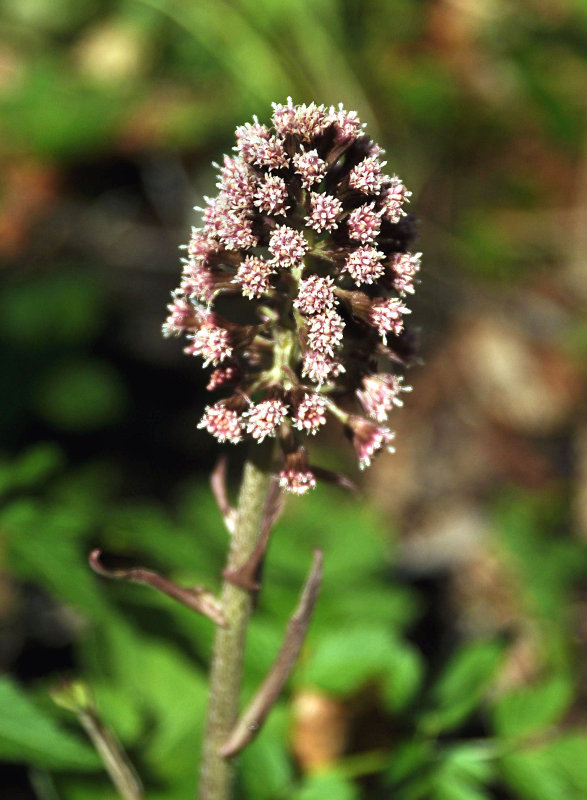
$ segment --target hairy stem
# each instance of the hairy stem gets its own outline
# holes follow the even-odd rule
[[[217,628],[210,677],[210,695],[207,724],[203,752],[199,800],[229,800],[232,795],[232,787],[234,776],[234,761],[221,756],[220,751],[238,717],[243,661],[247,628],[251,607],[251,593],[225,579],[221,595],[221,602],[226,622],[226,628]],[[227,570],[234,570],[244,563],[253,551],[261,530],[266,500],[271,480],[271,474],[267,468],[268,448],[255,446],[254,455],[245,465],[239,496],[235,527],[231,542],[227,565]]]

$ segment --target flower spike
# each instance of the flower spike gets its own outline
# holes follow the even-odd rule
[[[206,198],[200,225],[191,229],[179,287],[173,292],[164,329],[165,336],[186,337],[185,353],[199,358],[212,371],[206,388],[226,395],[207,405],[199,426],[222,442],[278,440],[283,459],[276,467],[276,481],[284,491],[304,495],[324,473],[307,462],[306,445],[332,418],[343,424],[353,443],[361,469],[369,465],[377,452],[391,448],[392,432],[382,425],[408,388],[403,383],[403,370],[413,358],[412,334],[406,323],[410,312],[405,299],[415,292],[421,255],[412,251],[416,221],[403,210],[412,195],[397,174],[386,174],[382,148],[370,139],[356,112],[317,104],[295,104],[291,98],[273,105],[271,126],[255,119],[237,128],[235,151],[218,165],[217,196]]]

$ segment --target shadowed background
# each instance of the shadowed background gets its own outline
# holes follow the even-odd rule
[[[0,668],[10,675],[0,686],[0,754],[7,798],[82,800],[114,797],[70,715],[53,708],[45,690],[62,674],[82,676],[94,689],[99,709],[136,759],[154,800],[190,797],[204,708],[210,626],[141,588],[107,584],[87,572],[85,555],[93,545],[161,570],[181,581],[216,585],[226,540],[205,484],[219,447],[196,426],[205,402],[206,372],[159,332],[170,290],[178,283],[179,255],[204,194],[215,194],[213,161],[233,147],[234,128],[256,114],[267,123],[273,101],[317,102],[355,109],[413,194],[411,209],[419,216],[423,270],[411,317],[420,330],[422,362],[409,376],[414,389],[392,419],[398,450],[359,477],[349,445],[333,434],[318,445],[318,464],[347,472],[365,485],[360,500],[320,490],[303,500],[290,500],[274,542],[261,607],[249,646],[249,694],[271,662],[315,543],[326,546],[326,584],[308,648],[287,696],[242,762],[241,798],[478,800],[483,797],[574,800],[587,791],[584,761],[586,706],[585,542],[587,523],[587,429],[580,415],[585,353],[587,149],[585,126],[587,11],[582,0],[365,0],[102,0],[0,0],[0,349],[2,360],[0,492],[6,497],[0,523]],[[227,447],[235,478],[243,452]]]

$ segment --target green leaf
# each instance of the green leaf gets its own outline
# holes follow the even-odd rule
[[[504,646],[496,641],[481,641],[476,643],[464,645],[451,659],[432,690],[432,698],[435,709],[423,715],[421,725],[430,735],[456,727],[471,713],[490,685],[497,669],[504,656]]]
[[[569,733],[543,746],[515,753],[504,757],[501,761],[501,769],[505,782],[520,796],[521,800],[579,800],[587,795],[587,763],[585,756],[587,749],[587,736],[583,733]]]
[[[577,796],[569,793],[567,783],[564,777],[551,762],[545,749],[544,748],[534,751],[516,753],[502,758],[501,767],[504,780],[507,786],[512,789],[521,800],[580,800]]]
[[[434,778],[433,800],[489,800],[490,796],[483,788],[463,778],[458,778],[452,775],[441,775]]]
[[[326,797],[329,800],[358,800],[359,794],[357,787],[340,777],[334,773],[324,773],[306,777],[299,790],[291,795],[291,800],[325,800]]]
[[[36,408],[50,424],[66,430],[80,431],[98,428],[117,422],[123,416],[128,404],[128,397],[120,374],[109,363],[75,358],[53,364],[36,387]]]
[[[386,780],[393,785],[402,782],[416,774],[420,779],[422,774],[430,769],[435,757],[432,742],[425,740],[413,740],[399,743],[392,751],[390,765],[386,773]]]
[[[493,710],[493,719],[496,732],[502,737],[521,738],[539,733],[557,722],[571,702],[573,694],[573,683],[564,677],[556,677],[540,685],[520,689],[501,697],[497,702]]]
[[[486,783],[493,777],[495,755],[491,747],[491,743],[489,741],[486,746],[467,744],[457,745],[446,749],[442,755],[444,762],[444,769],[468,779]]]
[[[287,738],[287,730],[289,715],[284,707],[278,705],[271,713],[258,737],[246,748],[240,759],[239,765],[241,780],[247,796],[256,800],[270,800],[281,795],[293,779],[293,769],[285,745]]]
[[[339,630],[321,636],[317,641],[307,663],[300,672],[301,679],[306,683],[314,684],[331,693],[345,695],[353,692],[368,680],[375,677],[385,677],[387,682],[387,692],[391,702],[402,705],[404,691],[410,696],[415,686],[411,678],[406,672],[406,662],[412,656],[406,656],[406,645],[400,642],[381,627],[356,627],[345,630],[343,636]],[[395,666],[397,668],[394,676],[390,675]]]
[[[439,756],[440,764],[434,774],[432,795],[435,800],[483,800],[488,797],[484,784],[488,783],[493,776],[494,771],[492,762],[494,755],[489,748],[476,745],[456,745],[441,752]]]
[[[43,482],[62,468],[64,461],[63,455],[56,445],[49,443],[40,443],[29,449],[16,460],[9,462],[0,463],[0,495],[16,489],[27,489],[35,487]]]
[[[110,625],[105,633],[108,637],[109,651],[113,671],[124,691],[130,693],[133,702],[151,718],[150,737],[144,752],[151,766],[158,774],[167,778],[173,778],[189,767],[203,730],[207,701],[207,682],[197,663],[191,662],[173,643],[149,637],[118,620],[115,625]]]
[[[36,766],[58,770],[95,770],[100,768],[100,762],[90,745],[63,728],[59,727],[55,720],[36,707],[26,695],[16,684],[6,677],[0,677],[0,759],[28,763]]]
[[[80,509],[55,507],[48,508],[31,501],[18,501],[6,507],[0,518],[6,538],[8,559],[11,566],[18,575],[36,581],[63,602],[82,608],[88,617],[100,620],[106,616],[109,610],[99,590],[96,579],[87,566],[87,555],[85,547],[80,539],[89,527],[90,521]]]
[[[424,666],[422,658],[417,650],[405,642],[395,639],[393,645],[389,651],[388,665],[383,677],[384,701],[392,711],[397,712],[403,711],[415,698],[421,686],[424,673]]]
[[[68,268],[63,271],[53,271],[49,274],[30,276],[24,281],[20,280],[7,287],[0,299],[0,332],[13,345],[38,352],[54,346],[62,347],[90,340],[94,337],[101,323],[102,317],[103,293],[96,281],[96,272],[92,277],[79,268],[73,272]]]
[[[587,796],[587,760],[584,756],[587,752],[587,733],[583,732],[570,732],[555,739],[548,747],[548,754],[551,762],[556,768],[563,775],[570,786],[581,797]]]

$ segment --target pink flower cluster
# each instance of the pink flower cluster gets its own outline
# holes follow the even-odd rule
[[[293,104],[291,98],[284,104],[273,104],[272,128],[255,120],[237,128],[235,152],[218,166],[218,195],[206,199],[201,228],[193,228],[186,250],[179,287],[174,291],[163,333],[168,336],[186,335],[185,353],[201,357],[205,366],[214,367],[207,389],[224,393],[224,398],[207,406],[199,426],[222,442],[278,440],[282,455],[278,473],[281,487],[299,495],[316,485],[316,473],[309,464],[304,442],[334,418],[341,422],[354,446],[360,467],[368,466],[376,452],[390,448],[393,435],[385,425],[392,408],[402,404],[400,394],[409,390],[397,369],[410,363],[414,347],[404,319],[410,312],[404,298],[414,292],[421,254],[410,251],[416,227],[403,208],[411,195],[399,177],[385,175],[381,149],[368,137],[356,113],[342,108]]]

